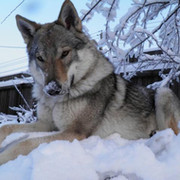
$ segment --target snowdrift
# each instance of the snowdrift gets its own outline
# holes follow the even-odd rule
[[[132,141],[121,138],[119,134],[114,134],[104,140],[96,136],[91,137],[82,141],[73,140],[73,142],[63,141],[55,141],[51,143],[41,145],[26,156],[20,156],[16,159],[0,166],[0,180],[100,180],[174,180],[180,180],[180,133],[177,137],[170,128],[169,129],[156,133],[151,139],[143,139]],[[11,135],[4,141],[9,141],[13,135]]]

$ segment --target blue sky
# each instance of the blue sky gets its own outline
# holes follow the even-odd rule
[[[15,66],[17,62],[21,59],[24,64],[23,66],[27,66],[27,56],[25,48],[2,48],[2,46],[8,46],[25,47],[23,40],[16,26],[15,15],[19,14],[31,20],[35,21],[39,23],[44,23],[54,21],[58,16],[63,0],[25,0],[22,5],[15,10],[2,24],[2,22],[7,16],[16,6],[22,2],[22,0],[5,0],[1,2],[0,11],[0,64],[0,68],[3,68],[2,63],[5,62],[4,66],[7,65]],[[104,26],[102,22],[101,17],[96,14],[94,20],[86,24],[87,28],[89,29],[89,33],[92,34],[92,37],[95,37],[97,31],[101,30]],[[119,10],[120,16],[125,14],[130,6],[131,0],[121,0],[121,5]],[[79,14],[81,9],[87,9],[86,4],[87,0],[86,1],[78,0],[72,0],[72,1],[76,8]]]

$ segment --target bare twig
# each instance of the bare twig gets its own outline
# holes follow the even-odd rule
[[[99,0],[89,11],[85,14],[81,21],[85,21],[84,20],[91,12],[102,0]]]
[[[9,13],[1,22],[2,25],[12,13],[26,1],[24,0],[22,1]]]
[[[28,103],[20,91],[15,83],[13,81],[13,84],[15,88],[23,100],[28,109],[31,111],[31,109]]]

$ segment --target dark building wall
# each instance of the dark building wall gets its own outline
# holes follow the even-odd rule
[[[27,109],[27,108],[23,99],[18,92],[15,87],[14,85],[6,87],[1,87],[0,90],[0,112],[8,114],[15,114],[17,113],[13,111],[8,107],[19,107],[19,105],[20,105]],[[131,81],[137,84],[144,86],[146,86],[153,83],[154,82],[160,81],[162,79],[158,76],[158,72],[152,71],[147,72],[141,73],[131,79]],[[32,89],[32,84],[28,83],[30,84],[23,84],[17,85],[17,86],[19,90],[22,94],[28,103],[30,107],[32,107],[34,102],[31,95]],[[171,86],[170,84],[170,87],[180,99],[180,83],[177,83],[175,80]],[[8,78],[4,79],[6,80],[10,79]],[[0,79],[1,82],[3,80],[1,79]],[[11,77],[12,79],[15,77]]]
[[[15,112],[8,107],[19,107],[19,105],[23,106],[26,110],[27,109],[26,105],[23,99],[19,93],[14,86],[8,86],[10,87],[6,87],[0,88],[0,112],[8,114],[16,114],[16,112]],[[21,93],[28,103],[30,107],[32,107],[33,101],[31,96],[31,92],[32,86],[31,84],[20,84],[22,85],[18,85],[17,87]]]

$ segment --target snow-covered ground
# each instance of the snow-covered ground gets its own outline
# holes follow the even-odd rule
[[[0,180],[100,180],[174,180],[180,180],[180,133],[177,137],[170,128],[169,129],[156,133],[151,139],[142,139],[134,141],[130,141],[122,138],[116,133],[105,139],[102,139],[96,136],[91,137],[82,141],[73,140],[73,142],[63,141],[55,141],[48,144],[43,144],[26,156],[20,156],[16,159],[0,166]],[[11,135],[6,139],[4,143],[8,143],[19,136],[25,136],[21,133]],[[35,133],[30,135],[36,135]]]

